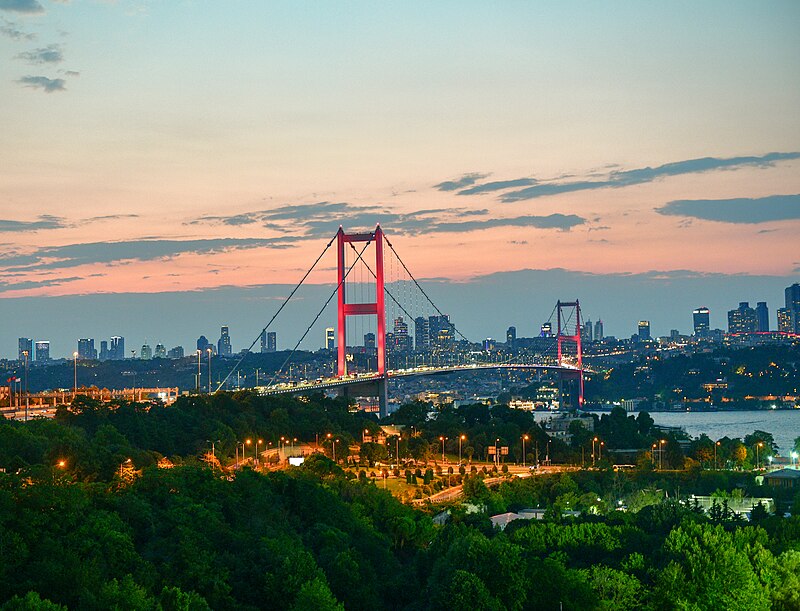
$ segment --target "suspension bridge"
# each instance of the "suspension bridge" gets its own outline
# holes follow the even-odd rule
[[[558,301],[546,325],[555,317],[556,331],[536,337],[536,346],[517,349],[507,343],[505,352],[478,349],[434,302],[403,261],[378,224],[373,232],[347,233],[341,227],[250,346],[246,354],[269,329],[334,244],[337,257],[337,284],[313,320],[267,385],[257,388],[261,395],[274,395],[334,391],[349,397],[377,397],[381,418],[388,413],[388,383],[391,379],[504,370],[537,370],[556,374],[559,382],[559,393],[563,397],[562,383],[568,381],[576,386],[578,407],[584,403],[584,371],[582,355],[582,321],[579,301]],[[280,381],[281,374],[291,362],[301,344],[320,320],[334,297],[336,301],[336,328],[326,330],[326,340],[334,342],[335,367],[329,376],[300,381]],[[244,359],[244,355],[217,387],[218,392]],[[393,320],[391,331],[387,326],[387,320]],[[409,331],[409,323],[414,325],[413,336]]]

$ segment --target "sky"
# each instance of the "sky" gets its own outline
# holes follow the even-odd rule
[[[380,223],[408,266],[470,338],[503,337],[508,324],[529,336],[549,314],[556,299],[580,298],[586,317],[604,319],[607,333],[629,337],[640,317],[650,319],[655,334],[690,330],[692,306],[712,306],[712,325],[725,328],[724,311],[745,300],[769,302],[773,320],[785,286],[800,279],[800,2],[768,2],[356,2],[0,0],[0,357],[14,358],[18,336],[52,340],[54,356],[71,354],[77,338],[126,334],[129,344],[192,345],[201,331],[214,340],[222,323],[230,325],[235,349],[246,347],[339,228],[358,231]],[[310,296],[306,306],[289,309],[278,323],[280,347],[292,347],[318,310]],[[321,307],[335,280],[331,252],[309,279]],[[321,344],[316,328],[304,348]],[[327,309],[319,325],[334,322]]]

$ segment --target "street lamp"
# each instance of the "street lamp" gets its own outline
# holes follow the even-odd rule
[[[211,394],[212,390],[212,349],[207,347],[208,363],[208,393]]]
[[[334,463],[336,463],[335,450],[335,444],[339,441],[338,439],[334,439],[332,442],[332,454]]]
[[[598,437],[594,437],[592,441],[592,465],[594,468],[596,461],[595,462],[596,455],[596,442],[598,442]]]
[[[445,440],[448,438],[444,436],[440,436],[440,439],[442,443],[442,461],[444,464],[445,460]]]
[[[24,387],[26,400],[25,403],[25,421],[28,422],[29,406],[28,377],[29,353],[26,349],[24,352],[23,350],[24,362],[25,365],[24,370],[25,374]]]
[[[459,466],[461,466],[462,460],[462,444],[466,439],[466,435],[462,434],[459,437]]]
[[[523,468],[525,468],[526,464],[525,442],[529,439],[529,436],[526,434],[522,436],[522,448]]]
[[[246,440],[246,444],[249,446],[252,442],[250,438],[247,438]],[[245,463],[246,461],[246,457],[244,451],[244,446],[243,448],[243,458],[245,458]],[[257,454],[255,459],[254,457],[254,467],[255,465],[255,461],[257,457]]]
[[[201,371],[201,350],[197,348],[196,352],[197,358],[197,364],[196,385],[196,393],[200,395]]]
[[[263,443],[263,440],[261,439],[257,439],[256,442],[256,467],[258,464],[258,459],[259,455],[258,450],[258,446]]]
[[[663,470],[663,457],[664,451],[663,446],[667,441],[663,439],[660,442],[659,454],[660,460],[660,469]]]
[[[756,464],[756,469],[759,469],[759,462],[760,464],[759,457],[759,449],[764,446],[763,442],[759,441],[756,445],[756,453],[757,457]]]
[[[77,365],[78,351],[73,352],[74,366],[74,375],[73,396],[73,400],[77,397]]]
[[[721,445],[721,441],[717,441],[714,446],[714,462],[715,470],[719,469],[718,468],[717,459],[717,448]]]
[[[499,466],[499,459],[500,449],[499,445],[500,439],[496,437],[495,448],[495,467]]]

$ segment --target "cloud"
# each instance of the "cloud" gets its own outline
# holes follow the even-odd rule
[[[796,195],[774,195],[761,198],[745,198],[710,200],[678,200],[669,202],[662,207],[656,209],[660,214],[687,217],[720,222],[742,224],[755,224],[775,221],[794,220],[800,219],[800,194]]]
[[[653,168],[649,167],[623,171],[621,170],[613,171],[607,175],[605,180],[593,181],[583,180],[568,182],[560,182],[538,183],[526,188],[505,193],[499,199],[507,203],[570,192],[609,188],[618,188],[651,182],[660,178],[687,174],[702,173],[717,170],[733,170],[745,167],[770,167],[780,161],[800,159],[800,152],[780,153],[776,152],[760,156],[745,156],[729,158],[719,158],[709,157],[670,163]]]
[[[140,218],[140,215],[136,214],[115,214],[113,215],[106,215],[91,217],[84,219],[83,222],[86,223],[96,222],[109,220],[113,220],[135,218]]]
[[[23,221],[0,219],[0,233],[36,231],[41,230],[63,228],[67,226],[64,222],[64,218],[48,215],[42,215],[35,221]]]
[[[163,240],[163,239],[89,243],[41,248],[29,254],[18,254],[0,255],[0,266],[12,271],[34,267],[38,270],[71,268],[88,264],[113,264],[128,261],[147,261],[172,258],[182,254],[213,254],[234,250],[258,248],[291,248],[295,239],[288,238],[244,239],[225,238],[215,239],[185,240]]]
[[[40,13],[44,12],[43,6],[36,0],[0,0],[0,10],[31,14]]]
[[[11,283],[3,281],[0,281],[0,293],[12,291],[25,290],[57,286],[84,279],[80,277],[68,277],[64,278],[55,278],[37,281],[24,281],[16,283]]]
[[[13,40],[26,40],[31,41],[36,39],[36,35],[32,33],[28,33],[18,28],[16,23],[3,19],[1,24],[0,22],[0,34],[1,34]]]
[[[59,63],[64,60],[60,45],[54,44],[48,46],[20,53],[15,56],[16,59],[20,59],[30,64],[37,65],[51,63]]]
[[[473,173],[463,174],[461,178],[455,180],[443,182],[433,186],[440,191],[455,191],[473,184],[479,180],[486,178],[489,174]]]
[[[457,195],[471,195],[497,191],[512,188],[531,186],[537,184],[537,180],[530,178],[520,178],[511,180],[495,181],[473,186],[473,187],[459,191]]]
[[[26,87],[41,89],[47,93],[51,93],[57,91],[62,91],[66,90],[65,84],[65,80],[60,78],[52,79],[42,76],[26,76],[19,79],[16,81]]]
[[[570,228],[586,223],[585,219],[576,215],[551,214],[544,216],[531,215],[509,218],[495,218],[478,221],[474,221],[435,223],[430,230],[436,232],[468,232],[499,227],[531,227],[543,229],[559,229],[567,232]]]

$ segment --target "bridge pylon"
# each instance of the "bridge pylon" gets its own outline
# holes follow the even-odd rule
[[[563,366],[563,356],[562,343],[565,341],[571,341],[576,344],[577,356],[578,382],[578,403],[579,408],[583,406],[584,400],[584,375],[582,361],[582,322],[580,305],[578,298],[574,301],[570,302],[564,302],[560,300],[557,303],[557,343],[558,365]],[[562,312],[564,308],[575,308],[575,334],[569,334],[565,327],[568,321],[564,319]],[[561,393],[563,400],[563,393]]]
[[[338,288],[337,327],[337,376],[342,377],[347,375],[347,345],[346,336],[347,320],[348,316],[375,315],[377,319],[376,347],[377,351],[377,373],[381,376],[375,389],[379,400],[381,417],[387,416],[386,359],[386,327],[383,249],[384,245],[383,232],[379,224],[373,232],[346,234],[341,226],[337,233]],[[347,272],[345,255],[346,245],[354,243],[373,243],[375,247],[375,268],[376,290],[374,302],[358,303],[347,303],[346,280]]]

